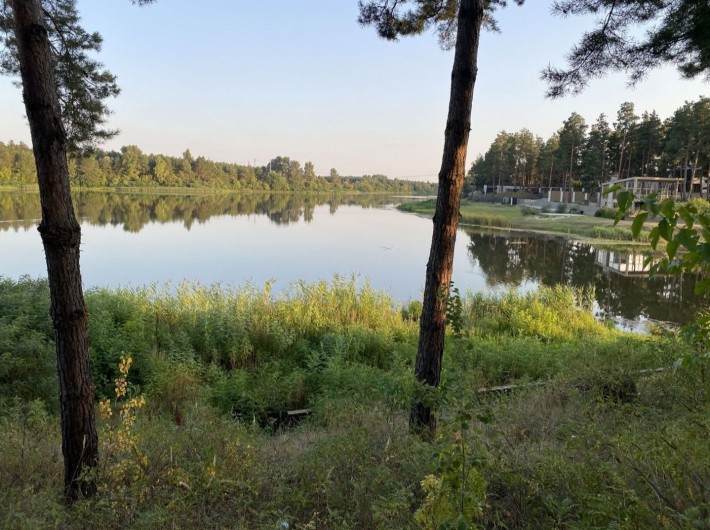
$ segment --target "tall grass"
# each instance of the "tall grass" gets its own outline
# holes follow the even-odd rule
[[[426,444],[407,430],[416,339],[415,304],[402,311],[387,297],[352,279],[336,277],[331,282],[298,283],[280,297],[272,296],[269,286],[233,288],[192,284],[88,292],[91,356],[100,396],[112,399],[121,351],[133,356],[127,399],[147,398],[130,419],[131,446],[112,452],[112,437],[122,432],[118,413],[99,422],[104,453],[97,474],[100,496],[67,509],[61,503],[61,459],[55,394],[44,388],[53,377],[54,358],[46,281],[0,280],[0,469],[0,526],[4,528],[296,528],[420,528],[413,515],[422,505],[437,506],[420,486],[428,476],[442,474],[441,459],[454,439],[485,482],[486,500],[474,523],[491,528],[706,528],[710,508],[709,389],[706,369],[637,373],[639,369],[667,367],[690,347],[674,333],[642,336],[621,333],[593,320],[590,291],[557,286],[529,293],[469,294],[462,299],[462,334],[447,338],[442,389],[438,397],[443,437]],[[293,429],[280,429],[281,412],[307,406],[311,412]],[[478,392],[482,386],[543,381],[511,392]],[[451,421],[463,412],[466,427]]]

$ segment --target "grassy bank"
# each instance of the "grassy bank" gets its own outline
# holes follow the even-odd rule
[[[615,226],[613,220],[588,215],[545,213],[524,207],[472,202],[462,200],[460,224],[504,228],[534,232],[557,233],[576,237],[576,238],[630,243],[633,239],[630,227],[631,221],[623,221]],[[428,200],[419,202],[402,204],[399,209],[406,212],[429,216],[433,216],[435,205],[435,200]],[[646,234],[642,233],[640,239],[644,244],[647,240]]]
[[[387,296],[338,277],[330,282],[295,285],[289,293],[273,299],[267,287],[234,289],[185,284],[176,289],[94,290],[86,294],[90,313],[90,349],[103,415],[100,425],[102,460],[97,474],[100,496],[67,510],[60,502],[61,466],[51,325],[47,317],[48,295],[45,281],[0,279],[0,477],[0,526],[7,528],[376,528],[434,528],[456,520],[459,500],[477,525],[488,528],[706,528],[710,496],[708,386],[702,369],[656,372],[639,371],[668,366],[690,347],[674,334],[641,336],[622,334],[596,321],[586,309],[590,293],[558,287],[523,295],[470,295],[462,298],[461,335],[448,337],[443,389],[430,397],[441,409],[440,438],[428,444],[409,433],[407,425],[419,303],[396,308]],[[311,412],[293,426],[283,411],[305,408]],[[128,378],[128,397],[116,398],[115,379]],[[524,385],[509,392],[479,392],[503,383]],[[131,357],[130,370],[118,371],[122,355]]]

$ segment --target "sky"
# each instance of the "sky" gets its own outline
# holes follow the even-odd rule
[[[433,33],[389,43],[378,38],[373,29],[357,25],[357,0],[163,0],[146,7],[133,6],[129,0],[77,0],[85,29],[100,32],[105,41],[99,58],[117,77],[122,93],[109,103],[113,113],[107,126],[121,130],[120,135],[103,146],[110,150],[133,144],[145,152],[178,156],[186,149],[216,161],[263,165],[276,156],[288,156],[301,162],[312,161],[318,174],[325,175],[334,167],[342,175],[384,174],[392,178],[435,180],[441,161],[453,52],[440,49]],[[684,103],[710,93],[710,85],[700,80],[684,81],[672,67],[656,70],[632,90],[619,73],[591,83],[582,95],[549,101],[539,72],[549,64],[563,66],[565,53],[594,22],[589,18],[557,18],[550,14],[550,0],[529,0],[521,7],[511,5],[497,13],[501,34],[486,32],[481,37],[467,164],[486,151],[498,132],[526,128],[547,139],[573,111],[580,113],[590,125],[603,112],[612,123],[621,102],[632,101],[638,113],[655,110],[663,120]],[[30,141],[20,90],[7,78],[0,78],[0,141]]]

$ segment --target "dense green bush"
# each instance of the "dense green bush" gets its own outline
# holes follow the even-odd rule
[[[595,211],[594,216],[597,217],[611,219],[616,219],[618,211],[613,208],[601,207]]]
[[[57,410],[58,384],[56,374],[56,361],[54,349],[53,331],[49,314],[49,293],[46,281],[24,278],[17,282],[0,277],[0,400],[15,397],[30,401],[40,398],[51,410]]]

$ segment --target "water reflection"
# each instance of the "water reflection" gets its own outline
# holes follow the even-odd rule
[[[708,298],[695,296],[694,291],[696,276],[689,274],[678,276],[658,275],[650,278],[644,263],[645,256],[639,253],[610,251],[596,248],[592,245],[559,237],[488,230],[471,230],[466,232],[470,238],[468,248],[470,261],[474,267],[480,267],[485,276],[487,284],[492,287],[504,284],[519,286],[529,283],[551,285],[560,283],[575,286],[594,285],[596,292],[596,300],[601,316],[618,317],[636,321],[640,317],[655,320],[683,323],[690,321],[700,308],[708,306]]]
[[[431,236],[431,220],[382,208],[400,200],[387,195],[320,195],[253,193],[249,194],[225,193],[193,195],[82,192],[73,196],[83,228],[82,265],[85,286],[141,285],[184,280],[240,285],[250,280],[258,285],[275,278],[281,289],[298,280],[317,281],[334,275],[357,273],[371,280],[374,288],[390,292],[396,300],[420,299]],[[695,276],[647,278],[641,255],[615,253],[558,237],[468,228],[469,245],[461,233],[455,258],[454,279],[459,289],[479,291],[503,285],[531,287],[537,284],[595,285],[599,315],[636,321],[643,318],[681,323],[689,321],[707,299],[694,296]],[[44,276],[45,266],[40,239],[35,230],[40,215],[39,196],[31,193],[0,193],[0,274],[15,278],[23,274]]]
[[[627,276],[641,276],[648,277],[651,265],[651,263],[648,263],[644,254],[635,252],[620,252],[603,249],[595,249],[595,263],[603,268],[615,274],[619,274]]]
[[[317,206],[328,205],[330,214],[334,214],[340,206],[351,205],[366,207],[384,206],[392,203],[392,197],[387,195],[335,194],[317,194],[225,193],[190,195],[186,194],[153,194],[81,192],[73,196],[77,216],[84,222],[100,226],[108,225],[119,226],[129,232],[137,233],[150,223],[180,222],[189,230],[194,223],[204,223],[213,216],[226,215],[236,216],[247,215],[262,215],[279,225],[313,221],[314,211]],[[37,226],[41,213],[38,193],[0,193],[0,230],[30,230]]]

